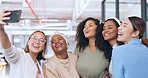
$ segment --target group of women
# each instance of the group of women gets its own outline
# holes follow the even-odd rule
[[[75,39],[77,42],[76,47],[74,51],[74,53],[70,53],[67,51],[69,44],[69,42],[65,35],[59,32],[56,32],[51,35],[49,39],[49,42],[55,54],[55,55],[50,58],[44,65],[43,72],[41,67],[40,66],[39,61],[42,59],[47,59],[43,56],[45,55],[46,47],[47,40],[45,34],[41,31],[36,31],[30,35],[28,41],[24,50],[16,47],[12,45],[4,28],[4,27],[8,24],[2,21],[11,19],[9,18],[11,17],[6,17],[11,14],[10,12],[0,11],[0,40],[3,50],[3,55],[4,53],[6,59],[10,65],[10,78],[146,78],[147,76],[148,70],[147,65],[148,67],[148,40],[145,38],[142,39],[144,33],[146,29],[146,27],[145,22],[140,18],[135,16],[129,17],[122,22],[115,18],[110,18],[108,19],[103,23],[97,19],[93,18],[90,17],[86,19],[79,23],[78,27],[77,27]]]

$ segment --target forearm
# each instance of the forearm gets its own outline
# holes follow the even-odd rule
[[[7,34],[4,29],[4,27],[1,23],[0,28],[0,39],[1,45],[3,49],[7,49],[11,47],[11,43],[10,42]]]

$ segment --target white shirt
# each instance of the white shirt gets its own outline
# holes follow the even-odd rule
[[[29,53],[24,53],[26,52],[22,49],[16,48],[15,46],[11,46],[11,48],[7,49],[3,49],[3,51],[2,51],[5,56],[7,61],[8,61],[9,64],[10,62],[10,74],[9,78],[36,78],[38,69],[34,62]],[[41,72],[43,78],[43,73],[41,68],[39,64],[38,62],[38,65]]]
[[[113,73],[112,66],[112,59],[111,59],[109,67],[109,72],[112,76]],[[116,43],[113,47],[114,48],[118,46]]]

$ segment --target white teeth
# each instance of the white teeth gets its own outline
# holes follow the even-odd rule
[[[118,35],[120,36],[124,35],[120,32],[118,32]]]
[[[103,35],[108,36],[110,34],[105,34]]]
[[[121,35],[120,31],[119,33],[118,31],[118,35]]]

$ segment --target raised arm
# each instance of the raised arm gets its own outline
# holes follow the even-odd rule
[[[7,49],[11,47],[11,43],[10,42],[7,34],[4,29],[4,25],[6,25],[6,23],[2,21],[5,20],[9,20],[11,18],[7,17],[5,17],[11,13],[9,12],[5,13],[5,11],[0,10],[0,42],[2,46],[2,48]]]

